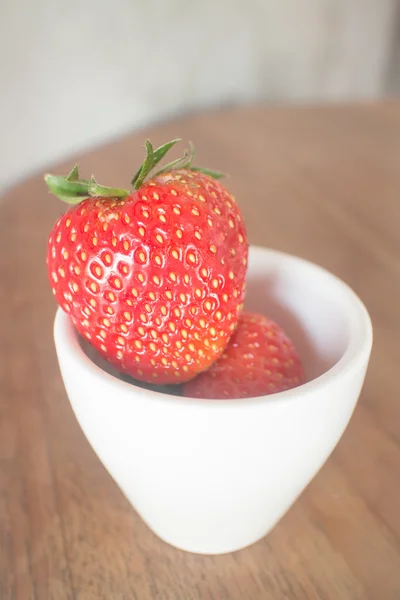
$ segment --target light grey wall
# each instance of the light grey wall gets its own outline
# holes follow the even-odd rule
[[[387,67],[385,87],[389,94],[400,94],[400,0],[397,0],[395,17],[392,22],[392,42],[390,50],[388,63]]]
[[[286,101],[329,100],[376,97],[384,92],[392,41],[397,0],[138,0],[0,0],[0,188],[64,156],[154,120],[192,108],[258,99]]]

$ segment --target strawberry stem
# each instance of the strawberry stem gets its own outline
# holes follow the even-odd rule
[[[47,173],[44,178],[49,190],[60,199],[69,204],[77,204],[85,199],[97,197],[124,198],[130,194],[129,190],[100,185],[93,177],[89,180],[79,178],[78,165],[75,165],[67,176],[58,176]],[[167,153],[181,139],[177,138],[155,149],[149,140],[146,141],[146,156],[144,161],[133,177],[132,182],[133,189],[138,190],[143,184],[146,179]],[[152,177],[176,169],[185,169],[203,173],[218,180],[225,175],[222,173],[203,168],[192,166],[195,153],[194,147],[191,142],[188,149],[184,150],[183,156],[170,162],[156,172]]]

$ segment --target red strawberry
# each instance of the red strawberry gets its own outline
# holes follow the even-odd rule
[[[276,323],[264,316],[247,312],[243,312],[239,318],[238,326],[231,338],[227,347],[219,360],[207,371],[185,384],[183,391],[185,397],[197,397],[211,399],[229,399],[253,397],[275,393],[295,387],[304,382],[304,372],[298,355],[291,341]]]
[[[79,179],[76,166],[67,178],[47,175],[45,179],[51,191],[64,200],[75,204],[56,223],[48,240],[48,273],[57,302],[70,316],[76,328],[100,353],[120,370],[139,380],[162,384],[184,382],[209,367],[222,353],[236,325],[243,299],[248,247],[246,230],[235,200],[215,178],[220,175],[190,167],[192,157],[173,162],[146,182],[147,175],[177,140],[154,150],[147,141],[147,158],[132,181],[134,191],[115,189],[98,185],[93,179],[89,181]]]

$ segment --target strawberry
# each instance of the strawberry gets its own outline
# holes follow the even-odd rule
[[[132,181],[133,191],[100,186],[93,178],[89,181],[79,178],[77,165],[66,178],[46,174],[45,179],[49,189],[64,201],[74,204],[55,224],[49,238],[47,260],[49,277],[57,302],[68,314],[79,333],[86,338],[98,352],[118,369],[141,381],[164,384],[185,382],[207,368],[221,355],[236,325],[243,301],[248,249],[246,229],[234,197],[216,180],[222,175],[192,167],[193,153],[171,163],[149,178],[150,172],[178,139],[154,150],[150,142],[146,142],[147,157]]]
[[[220,359],[206,372],[201,374],[184,385],[183,394],[187,397],[197,397],[209,399],[229,399],[253,397],[275,393],[295,387],[304,382],[305,378],[300,359],[293,344],[283,331],[276,323],[264,316],[244,311],[239,318],[238,326]]]

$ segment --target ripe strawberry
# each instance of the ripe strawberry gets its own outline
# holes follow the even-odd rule
[[[292,343],[280,327],[268,318],[258,314],[250,313],[244,311],[239,318],[238,326],[221,357],[208,371],[201,374],[184,385],[183,394],[187,397],[197,397],[211,399],[229,399],[253,397],[275,393],[295,387],[304,382],[304,372],[298,355]]]
[[[161,384],[178,383],[188,380],[207,368],[221,355],[237,323],[243,300],[248,248],[246,230],[236,201],[216,179],[221,175],[191,167],[193,153],[169,164],[150,179],[144,180],[177,139],[155,150],[147,141],[147,157],[132,181],[133,191],[110,188],[79,178],[77,167],[67,177],[45,176],[49,189],[63,200],[75,204],[55,224],[48,241],[48,272],[56,301],[70,316],[77,330],[110,362],[120,370],[139,380]]]

